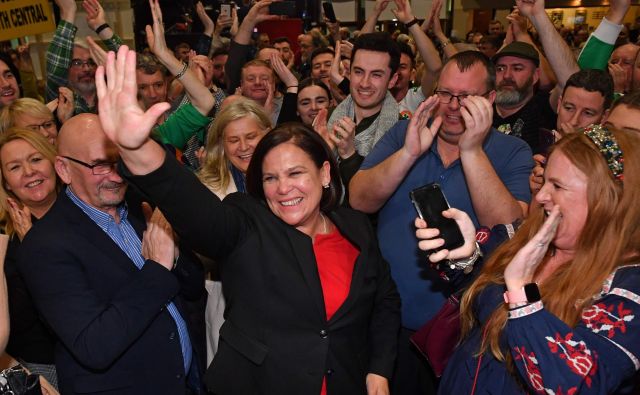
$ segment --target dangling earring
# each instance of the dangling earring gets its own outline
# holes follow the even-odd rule
[[[330,185],[329,184],[329,183],[325,184],[323,186],[324,189],[328,189]]]

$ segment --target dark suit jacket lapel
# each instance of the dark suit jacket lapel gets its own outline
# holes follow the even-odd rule
[[[106,233],[73,202],[68,197],[64,191],[58,195],[57,203],[61,204],[68,220],[68,225],[72,226],[76,229],[75,233],[86,239],[87,247],[92,246],[106,255],[116,264],[129,271],[137,269],[135,265],[129,258]]]
[[[311,239],[306,235],[290,226],[285,225],[286,230],[289,241],[296,257],[304,278],[307,285],[312,299],[317,307],[319,313],[325,320],[326,313],[323,294],[319,276]]]
[[[366,271],[363,266],[369,258],[365,254],[367,244],[373,242],[369,240],[365,240],[366,235],[360,230],[354,229],[350,223],[340,216],[332,212],[329,216],[334,224],[336,225],[344,237],[352,243],[360,252],[357,258],[354,266],[354,270],[348,295],[343,303],[332,317],[330,323],[337,322],[344,314],[350,310],[358,296],[364,280],[364,274]]]

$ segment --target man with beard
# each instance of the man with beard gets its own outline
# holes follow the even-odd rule
[[[540,60],[538,51],[530,43],[515,41],[502,48],[493,58],[496,69],[496,88],[495,110],[493,120],[493,126],[501,132],[521,138],[526,141],[535,153],[539,153],[540,141],[540,128],[553,129],[556,124],[556,115],[550,103],[550,96],[548,92],[537,91],[535,86],[539,79],[540,71],[539,66]]]
[[[88,49],[74,42],[77,28],[74,24],[77,10],[76,0],[54,0],[60,9],[60,19],[55,34],[47,50],[46,65],[47,76],[46,87],[46,102],[58,98],[59,92],[58,87],[69,87],[74,93],[75,114],[88,112],[97,113],[95,78],[96,65],[92,59]],[[106,22],[105,13],[98,1],[88,1],[82,4],[87,14],[86,20],[89,27],[99,36],[110,51],[117,51],[122,42]]]
[[[204,293],[204,272],[187,251],[177,251],[171,228],[158,211],[152,215],[147,209],[147,226],[132,214],[134,208],[123,203],[127,186],[117,171],[118,151],[116,146],[106,138],[97,115],[81,114],[67,121],[60,130],[55,168],[65,187],[48,213],[35,224],[23,241],[19,265],[38,309],[58,339],[55,356],[61,394],[97,393],[135,393],[172,394],[199,393],[203,363],[200,338],[187,321],[185,301],[199,299]]]

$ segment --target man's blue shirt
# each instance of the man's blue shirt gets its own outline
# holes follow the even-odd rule
[[[424,185],[435,182],[439,183],[450,205],[468,213],[476,226],[480,225],[473,207],[460,160],[457,160],[445,168],[437,151],[437,138],[428,151],[417,160],[398,187],[381,209],[379,213],[377,229],[381,251],[384,257],[390,264],[393,277],[397,284],[402,300],[402,322],[404,327],[415,330],[421,326],[438,311],[449,292],[448,286],[429,265],[426,255],[418,250],[414,224],[417,214],[409,198],[409,191]],[[533,164],[531,149],[520,139],[500,133],[492,128],[482,147],[499,177],[517,201],[529,202],[531,197],[528,180]],[[382,162],[403,147],[408,121],[399,121],[377,143],[370,154],[364,160],[361,169],[369,169]]]

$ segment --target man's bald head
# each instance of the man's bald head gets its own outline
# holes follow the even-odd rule
[[[102,129],[99,118],[96,114],[86,113],[82,113],[71,118],[62,125],[57,140],[58,154],[71,156],[83,148],[87,146],[89,141],[100,140],[108,140]]]
[[[85,113],[71,118],[63,124],[58,137],[58,154],[55,165],[56,171],[63,182],[68,185],[77,197],[84,202],[115,217],[117,216],[116,208],[123,201],[126,190],[126,184],[116,171],[115,164],[119,158],[117,148],[105,135],[97,115]]]

